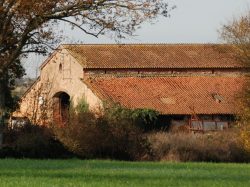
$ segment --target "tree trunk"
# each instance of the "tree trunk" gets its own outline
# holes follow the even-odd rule
[[[0,114],[6,110],[5,105],[6,102],[5,97],[5,84],[3,79],[1,77],[0,80]]]
[[[5,98],[5,85],[4,81],[2,77],[0,77],[0,149],[2,146],[3,141],[3,137],[4,121],[5,121],[4,118],[4,114],[6,110],[5,103],[6,103]]]

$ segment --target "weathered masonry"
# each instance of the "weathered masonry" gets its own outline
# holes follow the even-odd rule
[[[124,45],[62,45],[41,65],[41,75],[33,85],[25,94],[22,99],[20,110],[23,116],[26,116],[38,124],[45,124],[50,120],[54,119],[63,121],[66,117],[68,108],[70,102],[77,103],[80,99],[84,99],[89,105],[91,110],[95,110],[102,107],[103,101],[110,101],[121,104],[122,106],[130,108],[150,108],[158,111],[164,116],[169,116],[171,125],[187,125],[194,130],[204,129],[205,130],[211,130],[227,128],[238,110],[235,102],[237,97],[243,88],[245,80],[245,75],[249,72],[250,68],[235,60],[233,53],[233,48],[229,46],[206,44],[134,44],[128,44]]]

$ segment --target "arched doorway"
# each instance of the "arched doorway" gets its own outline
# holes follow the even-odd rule
[[[65,92],[59,92],[55,94],[53,98],[53,119],[55,123],[64,124],[68,121],[69,112],[70,102],[70,96]]]

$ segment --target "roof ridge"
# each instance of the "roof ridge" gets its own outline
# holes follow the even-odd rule
[[[113,78],[117,79],[122,78],[136,78],[141,79],[162,78],[214,78],[212,79],[219,78],[237,78],[246,79],[247,77],[243,75],[233,75],[235,74],[229,75],[231,74],[225,75],[210,75],[194,74],[190,75],[184,74],[183,75],[179,74],[168,74],[162,75],[164,74],[158,75],[153,75],[155,74],[149,75],[129,75],[105,74],[104,75],[94,74],[93,75],[89,75],[86,79],[100,79]]]
[[[133,46],[137,45],[140,46],[144,45],[148,45],[152,46],[157,45],[170,45],[168,46],[175,45],[229,45],[231,44],[215,43],[81,43],[83,44],[75,43],[77,44],[69,43],[70,44],[64,43],[66,44],[61,44],[61,46],[117,46],[128,45],[126,46],[132,45],[130,46],[135,45]]]

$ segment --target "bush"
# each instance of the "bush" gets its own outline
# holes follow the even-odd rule
[[[160,132],[152,133],[148,135],[148,139],[150,146],[153,160],[161,160],[184,161],[195,161],[218,162],[250,162],[250,156],[244,149],[241,142],[237,137],[239,133],[232,131],[226,131],[224,132],[215,132],[208,134],[202,134],[180,133],[172,133]]]
[[[133,110],[125,109],[117,105],[112,105],[112,107],[106,107],[100,115],[93,114],[87,110],[76,111],[77,107],[70,112],[69,124],[62,128],[58,125],[54,125],[54,131],[58,140],[62,142],[69,150],[84,158],[106,158],[124,160],[140,160],[147,152],[147,144],[146,139],[143,133],[144,129],[143,126],[149,125],[149,121],[154,121],[154,113],[150,110]]]
[[[28,124],[23,127],[21,127],[14,129],[6,129],[4,133],[4,147],[0,151],[0,157],[3,158],[9,157],[20,158],[67,158],[73,155],[68,152],[60,142],[55,140],[52,132],[47,128]]]

